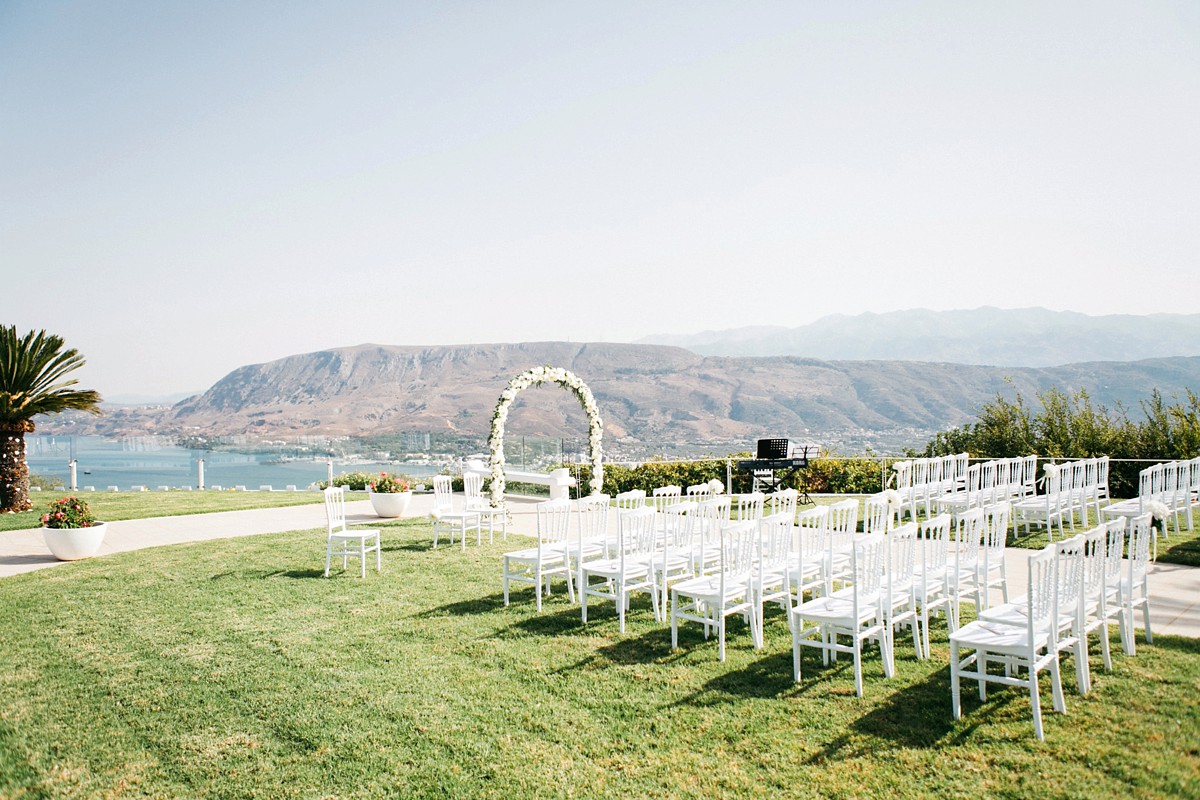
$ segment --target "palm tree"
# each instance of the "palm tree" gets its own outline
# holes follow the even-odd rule
[[[101,397],[96,391],[70,389],[78,382],[74,379],[63,380],[64,376],[84,365],[85,361],[75,348],[63,350],[64,339],[39,330],[18,338],[15,326],[0,326],[0,513],[30,510],[28,467],[26,461],[25,435],[35,430],[33,419],[36,415],[57,413],[74,409],[99,414]]]

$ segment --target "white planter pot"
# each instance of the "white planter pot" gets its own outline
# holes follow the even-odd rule
[[[377,516],[388,518],[397,518],[403,516],[407,509],[412,497],[412,491],[393,493],[382,493],[368,492],[370,500]]]
[[[62,529],[42,528],[45,543],[55,557],[60,560],[69,561],[84,559],[95,555],[101,547],[107,528],[107,523],[100,522],[86,528]]]

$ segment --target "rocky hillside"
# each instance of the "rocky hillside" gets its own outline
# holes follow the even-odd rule
[[[1087,389],[1098,403],[1136,405],[1156,387],[1168,395],[1200,384],[1200,358],[1171,358],[1128,363],[1098,362],[1039,369],[996,368],[953,364],[885,361],[825,361],[786,357],[756,358],[703,357],[682,348],[647,345],[548,343],[423,347],[364,345],[306,354],[238,368],[201,395],[139,416],[129,411],[96,421],[102,427],[119,421],[125,431],[283,434],[290,433],[364,434],[407,429],[438,429],[485,435],[494,403],[510,377],[530,367],[549,364],[573,370],[587,382],[598,400],[609,435],[649,441],[751,440],[776,433],[794,438],[840,429],[941,429],[973,420],[978,407],[1000,393],[1019,391],[1030,397],[1045,388]],[[571,395],[552,386],[524,391],[515,405],[507,428],[529,435],[574,436],[586,428],[581,411]]]

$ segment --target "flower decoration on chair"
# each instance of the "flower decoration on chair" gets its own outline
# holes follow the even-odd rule
[[[91,527],[96,524],[96,519],[85,501],[72,496],[59,499],[49,504],[49,512],[42,517],[42,523],[46,528],[61,529],[74,529]]]
[[[718,495],[724,493],[724,484],[718,479],[714,478],[708,482],[708,486],[712,495]]]
[[[403,477],[391,475],[385,472],[381,472],[379,477],[369,484],[370,491],[374,493],[400,493],[410,491],[411,485],[409,481]]]
[[[601,494],[603,483],[603,449],[602,444],[603,426],[598,407],[590,390],[580,378],[566,369],[548,366],[541,366],[529,370],[513,378],[501,394],[495,409],[490,427],[489,446],[491,474],[490,489],[492,507],[503,507],[505,457],[503,448],[504,430],[510,406],[520,392],[531,386],[539,386],[547,382],[556,383],[571,391],[579,401],[587,416],[589,427],[589,457],[592,474],[590,484],[591,494]]]
[[[903,505],[903,498],[900,492],[895,489],[887,489],[883,491],[883,497],[889,509],[893,511],[900,509]]]

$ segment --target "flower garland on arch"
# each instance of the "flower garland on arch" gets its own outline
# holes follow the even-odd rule
[[[565,369],[548,366],[541,366],[529,370],[513,378],[501,394],[494,411],[491,424],[489,443],[491,479],[490,483],[491,505],[497,508],[503,507],[503,498],[505,487],[504,429],[510,406],[520,392],[531,386],[539,386],[547,382],[554,382],[571,391],[582,405],[589,423],[589,456],[591,464],[591,494],[601,494],[603,484],[602,447],[603,425],[596,402],[589,388],[578,376]]]

